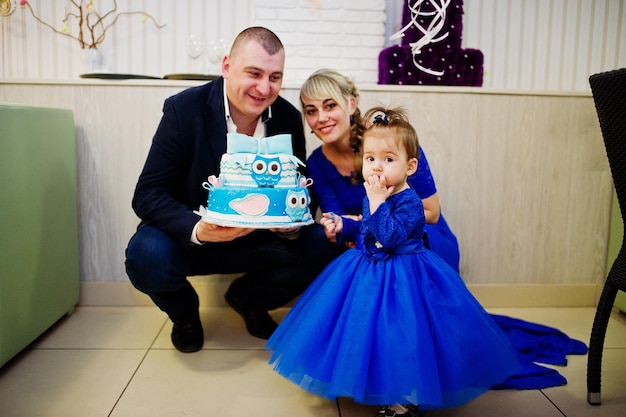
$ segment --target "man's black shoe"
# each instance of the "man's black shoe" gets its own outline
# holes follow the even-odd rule
[[[198,351],[202,348],[204,341],[203,329],[200,320],[195,320],[193,321],[180,321],[174,322],[171,338],[173,344],[176,348],[178,350],[185,353],[190,353]]]
[[[243,319],[246,325],[248,332],[253,336],[263,339],[269,339],[278,326],[278,325],[270,316],[267,311],[261,310],[252,310],[243,306],[239,300],[228,291],[225,293],[225,300]]]

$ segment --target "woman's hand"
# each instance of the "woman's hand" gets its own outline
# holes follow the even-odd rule
[[[299,231],[301,229],[298,227],[293,227],[291,228],[271,228],[269,229],[271,232],[287,234],[293,234]]]
[[[435,224],[438,222],[440,215],[440,205],[438,196],[437,192],[431,196],[422,200],[424,211],[426,223],[431,224]]]
[[[290,228],[271,228],[269,229],[271,232],[278,233],[279,236],[289,240],[293,240],[298,238],[300,233],[300,228],[298,227],[294,227]]]

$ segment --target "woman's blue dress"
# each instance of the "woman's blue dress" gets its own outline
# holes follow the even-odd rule
[[[307,161],[308,174],[313,179],[312,190],[323,212],[331,212],[342,215],[349,214],[361,214],[362,204],[365,193],[362,183],[356,184],[352,183],[350,178],[342,175],[323,153],[320,146],[312,152]],[[456,237],[449,227],[443,215],[442,213],[437,224],[428,224],[424,226],[426,246],[447,262],[455,271],[459,272],[460,251]],[[417,172],[408,178],[408,182],[422,200],[438,192],[425,154],[420,146]]]
[[[362,207],[364,215],[362,223],[344,219],[344,228],[339,240],[353,241],[356,237],[357,247],[346,251],[326,268],[304,293],[282,322],[267,343],[267,348],[272,351],[270,362],[278,373],[310,392],[326,398],[349,397],[362,404],[418,404],[423,409],[451,407],[466,403],[515,374],[520,367],[517,355],[504,333],[467,289],[458,273],[433,252],[424,248],[423,239],[424,216],[421,200],[414,190],[410,188],[390,197],[370,216],[367,197]]]

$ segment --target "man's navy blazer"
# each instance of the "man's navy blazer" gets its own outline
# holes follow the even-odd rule
[[[220,77],[214,81],[200,86],[187,89],[165,100],[163,108],[163,115],[156,132],[142,172],[137,183],[132,203],[132,207],[143,223],[152,225],[164,231],[185,247],[189,246],[192,229],[200,218],[192,211],[207,203],[207,190],[201,186],[210,175],[219,176],[220,157],[226,152],[226,140],[227,130],[224,107],[224,79]],[[279,96],[271,107],[271,118],[265,121],[267,136],[286,133],[291,134],[294,154],[302,161],[306,161],[306,147],[301,114],[291,103]],[[267,118],[267,109],[262,118]]]

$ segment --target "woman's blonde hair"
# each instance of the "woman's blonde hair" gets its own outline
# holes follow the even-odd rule
[[[316,71],[305,81],[300,90],[300,99],[302,107],[304,107],[304,98],[311,100],[325,100],[329,98],[333,100],[347,112],[349,108],[349,102],[353,97],[356,101],[356,108],[350,119],[350,145],[355,154],[355,170],[352,176],[352,181],[359,184],[362,180],[361,172],[362,166],[361,150],[363,130],[364,130],[360,111],[358,107],[358,103],[360,95],[358,90],[354,83],[347,77],[336,71],[331,69],[321,69]]]

